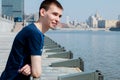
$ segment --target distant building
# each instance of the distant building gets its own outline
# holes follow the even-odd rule
[[[98,20],[102,20],[102,18],[97,12],[95,15],[91,16],[90,15],[87,21],[88,26],[89,24],[89,27],[97,28],[98,26]]]
[[[107,28],[116,27],[116,24],[118,20],[99,20],[98,23],[98,28]]]
[[[87,22],[90,27],[95,27],[93,28],[97,27],[97,21],[95,17],[94,16],[90,16],[88,19],[88,22]]]
[[[118,20],[120,20],[120,15],[118,15]]]
[[[105,20],[99,20],[98,23],[98,28],[105,28],[106,22],[105,24]]]
[[[68,16],[66,16],[66,21],[67,25],[70,25],[70,17]]]
[[[22,18],[23,20],[24,12],[24,0],[2,0],[2,15],[4,15],[11,16],[15,18],[16,17]]]

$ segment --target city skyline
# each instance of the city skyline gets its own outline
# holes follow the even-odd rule
[[[112,20],[118,19],[118,15],[120,15],[120,8],[119,6],[120,0],[110,0],[112,1],[106,0],[98,0],[100,1],[96,0],[58,0],[63,6],[64,7],[63,16],[61,19],[62,22],[66,22],[66,17],[69,16],[70,18],[70,20],[76,20],[81,22],[86,21],[86,18],[87,20],[89,16],[94,15],[97,11],[103,18],[104,19],[114,19]],[[26,14],[37,13],[39,10],[38,11],[40,4],[43,0],[25,0],[25,12]],[[0,0],[0,4],[1,4],[1,0]],[[1,7],[0,10],[1,12]]]

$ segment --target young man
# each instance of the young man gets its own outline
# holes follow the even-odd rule
[[[40,16],[38,21],[27,26],[22,29],[16,36],[14,40],[10,54],[7,62],[6,67],[4,71],[1,76],[0,80],[29,80],[31,74],[34,78],[39,78],[41,75],[41,58],[43,46],[44,40],[44,33],[50,29],[48,28],[50,28],[54,29],[55,27],[59,22],[62,15],[63,8],[60,3],[56,0],[44,0],[41,4],[39,11],[39,14]]]

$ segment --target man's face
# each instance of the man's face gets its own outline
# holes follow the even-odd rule
[[[46,27],[48,27],[52,29],[54,29],[56,26],[56,24],[57,26],[60,21],[61,15],[62,17],[62,11],[64,11],[55,5],[53,3],[47,11],[45,11],[44,19],[45,23],[44,21]]]

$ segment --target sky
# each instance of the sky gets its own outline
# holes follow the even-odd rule
[[[111,20],[115,20],[118,19],[118,15],[120,15],[120,0],[58,0],[62,5],[64,9],[62,19],[61,17],[61,22],[66,22],[66,17],[69,16],[71,21],[76,20],[79,22],[83,22],[87,20],[89,16],[94,15],[96,12],[103,17],[103,19]],[[37,13],[39,10],[40,3],[44,0],[25,0],[25,12],[26,14]],[[1,5],[1,1],[0,3]]]

